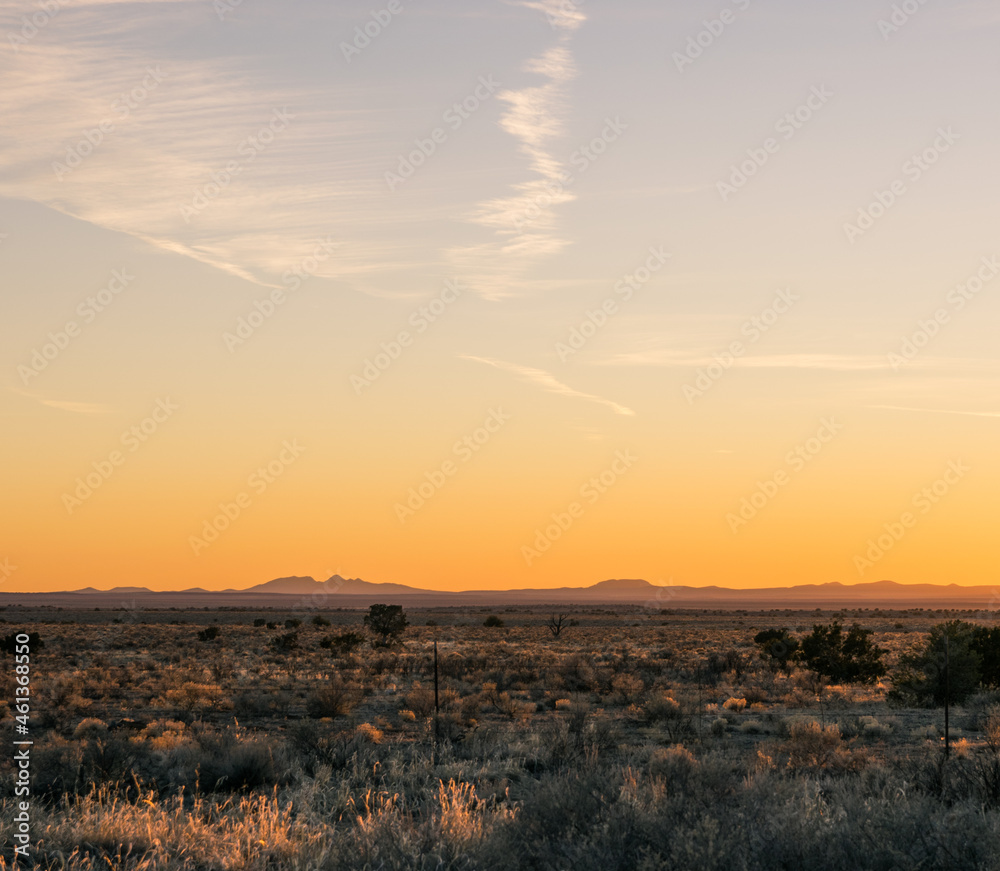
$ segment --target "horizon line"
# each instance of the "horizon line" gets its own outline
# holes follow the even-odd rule
[[[659,584],[640,578],[610,578],[583,586],[530,587],[441,589],[418,587],[399,582],[371,582],[359,577],[349,579],[335,573],[325,580],[318,580],[309,575],[290,575],[258,583],[245,588],[228,587],[215,589],[193,587],[157,589],[145,586],[123,584],[108,588],[87,587],[72,589],[44,590],[0,590],[0,595],[48,595],[71,594],[89,595],[131,591],[138,593],[171,594],[189,593],[193,595],[247,594],[253,592],[264,595],[302,596],[301,592],[284,593],[256,589],[280,581],[294,581],[311,582],[321,587],[326,586],[336,577],[345,582],[355,581],[375,587],[405,587],[408,591],[401,594],[455,595],[495,593],[585,591],[607,584],[632,582],[645,584],[657,591],[673,589],[702,590],[716,590],[737,593],[750,593],[758,591],[793,590],[810,587],[830,587],[858,588],[889,584],[899,587],[927,587],[973,589],[993,586],[1000,603],[1000,589],[990,584],[962,584],[955,582],[902,582],[890,579],[850,582],[837,581],[805,582],[800,584],[744,587],[731,587],[718,584]],[[357,593],[348,593],[344,595],[361,595]]]

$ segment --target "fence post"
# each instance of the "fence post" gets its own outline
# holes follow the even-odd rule
[[[434,705],[435,709],[434,728],[434,763],[437,764],[437,751],[439,739],[439,687],[438,664],[438,650],[437,639],[434,642]]]
[[[950,679],[949,668],[950,664],[949,651],[949,634],[946,626],[945,635],[945,691],[944,708],[945,746],[944,751],[946,757],[949,756],[950,750],[949,719],[950,687]]]

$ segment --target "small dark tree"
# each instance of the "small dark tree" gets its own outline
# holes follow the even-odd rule
[[[836,682],[859,683],[872,683],[887,672],[882,660],[886,652],[871,640],[872,632],[854,624],[845,637],[838,620],[828,626],[814,625],[812,633],[804,638],[801,643],[802,659],[807,668]]]
[[[279,653],[286,653],[290,652],[298,647],[298,634],[295,632],[290,632],[276,637],[271,640],[271,646],[273,650]]]
[[[819,675],[828,677],[832,679],[839,679],[840,670],[839,665],[839,657],[842,645],[842,631],[839,623],[835,622],[829,626],[817,624],[813,626],[812,633],[803,639],[801,645],[801,651],[802,659],[807,668]]]
[[[12,633],[0,639],[0,650],[11,655],[15,654],[18,645],[17,638],[18,633]],[[28,634],[28,646],[32,652],[45,647],[38,632],[32,632]]]
[[[364,641],[364,636],[359,633],[353,632],[348,632],[335,636],[326,636],[318,643],[321,648],[328,649],[343,654],[349,653]]]
[[[949,704],[958,704],[976,690],[981,680],[981,657],[974,647],[977,627],[959,619],[933,626],[926,644],[921,648],[901,658],[893,680],[894,686],[889,696],[893,701],[943,707],[947,699]]]
[[[198,640],[205,642],[211,641],[219,636],[220,630],[218,626],[211,625],[198,632]]]
[[[886,651],[876,645],[872,639],[873,632],[854,624],[844,639],[842,650],[842,679],[852,683],[874,683],[887,673],[887,668],[881,660]]]
[[[554,637],[558,637],[564,627],[565,615],[559,614],[550,616],[547,626]]]
[[[369,607],[369,612],[364,618],[364,624],[375,637],[377,646],[387,646],[397,640],[405,630],[408,624],[403,608],[399,605],[374,604]]]
[[[767,629],[757,633],[752,640],[760,649],[761,657],[775,670],[790,671],[792,662],[796,659],[800,645],[799,640],[789,635],[786,628],[779,629]]]
[[[972,650],[980,656],[980,674],[982,683],[986,686],[993,687],[1000,687],[1000,627],[976,626],[973,631],[971,646]]]
[[[490,615],[484,620],[483,627],[494,628],[500,628],[504,627],[504,621],[496,615]]]

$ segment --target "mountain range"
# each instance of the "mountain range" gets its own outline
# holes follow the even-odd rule
[[[610,579],[585,587],[536,588],[497,590],[442,591],[391,583],[376,583],[334,575],[325,581],[297,576],[279,578],[246,588],[211,591],[200,588],[157,592],[141,586],[122,586],[103,591],[92,587],[65,592],[0,594],[0,605],[47,605],[63,607],[122,607],[131,603],[147,607],[271,607],[360,608],[376,602],[390,602],[414,607],[550,605],[559,606],[610,604],[641,605],[656,609],[681,608],[874,607],[948,607],[997,609],[1000,605],[1000,589],[989,586],[902,584],[888,580],[850,585],[836,582],[738,590],[719,586],[655,585],[640,579]]]

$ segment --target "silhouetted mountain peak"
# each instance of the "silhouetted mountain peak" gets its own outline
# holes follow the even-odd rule
[[[286,594],[305,595],[313,592],[322,585],[309,576],[291,576],[275,579],[251,587],[241,592],[252,592]]]
[[[595,584],[583,589],[595,592],[647,592],[659,588],[647,581],[642,579],[610,579]]]

